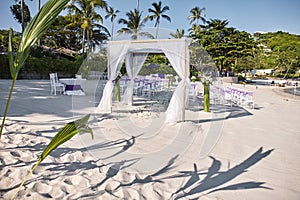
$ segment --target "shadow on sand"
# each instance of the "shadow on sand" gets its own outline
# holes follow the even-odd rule
[[[201,173],[197,170],[197,166],[198,165],[194,164],[194,171],[182,171],[175,175],[167,178],[171,178],[190,177],[183,186],[173,193],[174,199],[178,199],[192,195],[198,195],[199,198],[204,195],[224,190],[240,190],[260,188],[263,189],[271,189],[271,188],[264,186],[265,182],[255,182],[251,181],[234,184],[227,186],[222,186],[228,183],[232,180],[241,175],[247,172],[249,168],[257,163],[269,155],[274,149],[264,152],[262,147],[245,160],[239,164],[231,168],[226,171],[220,171],[221,167],[221,162],[215,158],[211,156],[210,157],[213,161],[210,167],[206,173]],[[201,175],[205,176],[201,180]]]

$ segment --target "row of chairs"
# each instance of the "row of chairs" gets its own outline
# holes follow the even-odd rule
[[[145,95],[148,96],[153,96],[157,94],[157,92],[162,91],[168,88],[169,86],[169,79],[162,79],[158,77],[157,78],[147,79],[143,79],[139,78],[134,80],[134,85],[133,94],[139,96]],[[120,81],[121,91],[122,95],[124,93],[126,88],[129,83],[130,79],[121,79]]]
[[[222,103],[232,106],[233,104],[236,105],[244,107],[250,107],[254,110],[255,106],[253,98],[253,93],[254,92],[232,87],[221,88],[223,87],[221,87],[214,86],[211,88],[212,92],[212,98],[214,102],[220,101]]]

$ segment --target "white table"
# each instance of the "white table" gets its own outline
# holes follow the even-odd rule
[[[64,94],[69,95],[85,95],[85,94],[82,89],[81,84],[86,81],[86,79],[74,78],[63,78],[58,80],[65,85],[65,90]]]

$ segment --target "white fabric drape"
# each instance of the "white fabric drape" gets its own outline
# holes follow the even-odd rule
[[[132,100],[134,85],[134,80],[137,76],[143,65],[148,55],[148,53],[135,53],[129,52],[126,56],[125,61],[127,73],[130,79],[130,82],[125,91],[123,98],[123,102],[124,102],[129,105],[132,105]]]
[[[123,60],[126,56],[126,67],[128,75],[131,80],[128,86],[123,99],[127,104],[132,104],[132,96],[134,84],[134,80],[136,77],[147,57],[148,53],[158,53],[163,52],[166,56],[177,73],[182,80],[181,80],[172,97],[168,108],[166,112],[166,122],[174,123],[184,120],[185,106],[187,99],[187,92],[189,81],[189,53],[186,41],[181,39],[170,39],[166,40],[161,40],[129,41],[114,41],[108,43],[108,82],[105,86],[102,98],[96,110],[98,112],[111,113],[112,101],[113,81],[120,69]]]
[[[179,83],[173,94],[166,112],[166,122],[173,123],[183,121],[185,116],[185,107],[187,99],[187,94],[186,90],[188,89],[189,81],[189,55],[188,48],[185,42],[180,41],[167,45],[161,43],[161,48],[173,67],[176,72],[182,80]]]
[[[111,113],[112,103],[112,94],[114,85],[113,84],[113,80],[115,80],[119,71],[120,71],[122,64],[123,61],[126,55],[130,42],[126,42],[122,43],[119,43],[119,45],[109,45],[109,42],[108,45],[107,51],[108,57],[108,81],[104,88],[102,97],[100,102],[98,106],[95,111],[95,113]]]

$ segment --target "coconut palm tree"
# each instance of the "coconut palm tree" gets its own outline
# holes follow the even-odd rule
[[[106,1],[102,0],[72,0],[72,4],[68,4],[67,8],[69,12],[75,14],[74,19],[74,23],[80,25],[82,30],[82,50],[84,55],[86,45],[89,50],[91,47],[91,42],[90,42],[93,35],[93,31],[94,27],[99,26],[99,23],[103,23],[103,19],[101,15],[96,12],[96,8],[105,9],[107,8],[107,4]],[[106,29],[103,27],[102,25],[103,29]]]
[[[155,38],[157,38],[158,34],[159,26],[161,18],[168,20],[170,22],[171,22],[171,18],[167,15],[163,14],[170,9],[168,8],[170,7],[166,6],[162,7],[162,3],[160,0],[159,3],[154,3],[152,4],[153,8],[154,9],[150,8],[149,7],[148,12],[153,14],[149,16],[149,17],[151,21],[153,20],[157,20],[155,21],[156,33]]]
[[[209,29],[213,28],[217,30],[221,30],[226,27],[229,23],[230,22],[226,20],[212,19],[208,21],[207,22],[206,28]]]
[[[176,32],[175,33],[171,33],[170,36],[173,36],[171,37],[175,38],[179,39],[184,37],[184,30],[182,29],[176,29]]]
[[[111,24],[112,22],[111,33],[111,40],[113,40],[114,25],[114,21],[117,15],[117,13],[121,12],[119,10],[115,10],[111,7],[110,7],[106,9],[107,15],[105,16],[105,20],[106,19],[110,18]]]
[[[205,25],[206,21],[204,17],[205,15],[205,8],[201,8],[200,10],[200,8],[196,6],[197,7],[192,8],[190,11],[191,15],[188,16],[188,19],[190,22],[191,25],[194,21],[197,26],[200,18],[201,19]]]
[[[130,34],[132,35],[132,39],[136,40],[138,39],[138,35],[145,36],[150,38],[154,38],[150,33],[146,32],[141,32],[141,29],[145,24],[148,20],[149,17],[147,16],[144,18],[142,18],[142,12],[141,12],[136,9],[132,10],[134,11],[130,11],[126,13],[126,15],[128,19],[121,18],[118,22],[119,24],[123,24],[127,26],[128,27],[122,28],[117,32],[120,33],[125,33]]]
[[[23,33],[27,25],[31,19],[30,11],[28,6],[27,5],[24,1],[25,0],[21,0],[19,3],[11,6],[10,9],[13,15],[16,20],[16,21],[20,23],[22,28],[22,33]]]

